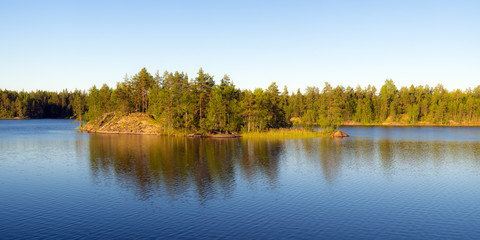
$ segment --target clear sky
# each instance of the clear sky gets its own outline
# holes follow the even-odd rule
[[[236,86],[243,89],[266,88],[274,80],[282,90],[286,84],[290,91],[309,86],[323,87],[325,81],[335,85],[366,87],[369,83],[381,88],[386,78],[392,79],[397,86],[424,85],[436,86],[439,82],[449,89],[463,89],[480,85],[480,1],[423,1],[419,0],[361,1],[141,1],[19,1],[1,0],[0,8],[0,89],[22,90],[38,90],[87,89],[94,85],[101,86],[104,82],[113,87],[127,74],[131,76],[144,67],[153,74],[157,71],[184,71],[193,79],[201,66],[219,81],[224,74],[229,74]]]

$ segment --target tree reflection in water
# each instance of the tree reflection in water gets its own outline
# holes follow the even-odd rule
[[[167,197],[173,200],[191,198],[203,202],[216,198],[231,198],[239,181],[245,181],[251,186],[258,184],[267,185],[274,189],[279,183],[280,169],[288,172],[287,163],[302,163],[306,168],[313,169],[324,177],[326,184],[332,185],[342,180],[342,173],[348,171],[359,171],[367,169],[371,171],[382,171],[387,178],[400,172],[416,173],[458,164],[464,165],[466,160],[474,168],[479,168],[480,143],[471,141],[456,142],[440,141],[417,141],[365,138],[332,139],[328,138],[293,139],[195,139],[180,137],[173,137],[130,135],[91,135],[89,141],[91,174],[96,181],[117,184],[121,187],[135,192],[139,199],[149,199],[155,196]]]
[[[196,196],[201,201],[206,201],[216,196],[229,197],[235,187],[235,169],[237,168],[252,185],[259,178],[267,179],[273,185],[276,181],[279,156],[283,150],[280,141],[258,141],[254,140],[244,141],[237,139],[195,139],[180,137],[170,137],[127,135],[91,135],[90,140],[90,164],[93,177],[98,181],[105,181],[112,179],[121,186],[136,192],[140,199],[147,199],[157,194],[165,194],[174,199],[179,195]]]

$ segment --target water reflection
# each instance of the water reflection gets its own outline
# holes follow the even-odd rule
[[[241,141],[237,139],[220,140],[214,139],[194,139],[179,137],[142,136],[128,135],[124,136],[112,135],[91,135],[90,140],[90,162],[92,174],[97,181],[103,181],[111,179],[123,187],[135,191],[141,199],[147,199],[157,194],[164,194],[175,200],[180,195],[197,197],[202,202],[217,196],[230,197],[235,187],[236,169],[252,183],[261,178],[267,179],[270,184],[274,185],[278,174],[278,160],[283,150],[280,141]]]
[[[290,166],[300,164],[309,171],[322,176],[328,186],[341,182],[344,173],[354,173],[366,170],[373,173],[382,173],[387,179],[396,174],[409,174],[413,173],[432,174],[441,170],[454,170],[458,167],[478,171],[480,167],[479,157],[480,153],[480,143],[472,141],[416,141],[381,138],[355,137],[344,139],[317,138],[311,139],[230,139],[226,140],[212,139],[194,139],[178,137],[141,136],[131,135],[91,135],[89,139],[90,168],[94,181],[114,184],[133,192],[141,199],[149,199],[155,196],[165,197],[175,200],[195,199],[201,202],[216,198],[231,198],[240,181],[244,181],[250,186],[257,184],[275,189],[282,180],[280,176],[283,171],[287,173],[295,169]]]
[[[241,172],[241,176],[244,176],[251,184],[263,178],[274,188],[278,181],[278,175],[279,161],[281,160],[284,153],[284,148],[283,141],[276,139],[267,140],[263,139],[249,139],[245,140],[239,140],[240,154],[238,160],[238,167]]]

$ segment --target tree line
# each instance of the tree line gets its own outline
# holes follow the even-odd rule
[[[194,79],[182,72],[165,72],[161,75],[158,71],[153,76],[144,68],[132,76],[127,76],[113,88],[105,84],[100,88],[94,86],[86,92],[77,90],[73,92],[63,91],[58,93],[41,91],[26,93],[28,92],[1,91],[1,118],[26,117],[34,118],[53,117],[75,117],[80,120],[90,120],[109,112],[127,113],[142,112],[151,115],[166,129],[179,130],[191,132],[205,132],[213,130],[223,132],[249,132],[296,126],[310,127],[317,126],[326,129],[335,129],[346,121],[352,121],[364,124],[375,124],[387,122],[398,122],[416,124],[420,122],[436,124],[467,124],[480,122],[480,86],[473,89],[448,91],[440,84],[435,87],[423,86],[414,86],[397,88],[391,79],[387,79],[379,91],[373,86],[351,88],[340,86],[332,87],[328,82],[322,87],[307,87],[303,93],[299,90],[290,93],[285,86],[281,92],[274,81],[267,89],[258,88],[253,90],[236,88],[229,76],[225,75],[218,82],[214,82],[214,77],[200,69]]]
[[[55,118],[71,118],[75,116],[81,116],[86,110],[85,100],[87,97],[87,92],[78,90],[72,91],[64,90],[60,92],[42,91],[33,91],[29,92],[23,91],[0,90],[0,119],[11,119],[15,118],[24,119]]]

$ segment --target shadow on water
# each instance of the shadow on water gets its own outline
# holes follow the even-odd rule
[[[292,168],[285,167],[293,162],[300,163],[315,174],[323,176],[326,184],[333,185],[342,181],[342,174],[347,171],[355,173],[365,169],[373,173],[382,173],[388,179],[396,174],[427,172],[458,165],[480,168],[480,143],[475,141],[414,141],[402,139],[386,138],[353,137],[346,139],[314,138],[310,139],[194,139],[179,137],[144,136],[134,135],[90,135],[89,140],[90,168],[93,179],[97,182],[112,183],[133,192],[139,199],[144,200],[159,196],[175,200],[195,199],[202,202],[217,198],[231,198],[239,182],[246,182],[248,186],[260,185],[275,189],[282,180],[280,171],[292,171]]]

